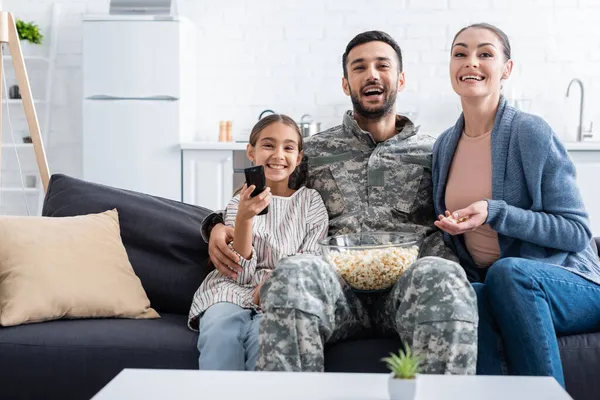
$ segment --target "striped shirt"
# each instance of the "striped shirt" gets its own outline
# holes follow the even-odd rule
[[[198,319],[204,311],[214,304],[220,302],[229,302],[244,308],[257,308],[252,298],[254,288],[267,276],[281,258],[303,253],[321,255],[321,250],[318,242],[327,235],[328,227],[328,214],[322,199],[317,191],[303,186],[289,197],[272,196],[267,214],[253,217],[253,226],[252,257],[248,260],[241,257],[239,263],[243,269],[236,279],[228,278],[216,270],[210,272],[195,294],[189,315],[189,328],[198,330]],[[224,221],[225,225],[234,227],[238,208],[239,195],[236,195],[227,206]]]

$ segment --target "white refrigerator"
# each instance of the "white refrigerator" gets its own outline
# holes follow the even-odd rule
[[[194,141],[196,125],[195,38],[194,27],[185,18],[166,16],[104,15],[83,17],[83,180],[182,201],[181,153],[180,143]]]

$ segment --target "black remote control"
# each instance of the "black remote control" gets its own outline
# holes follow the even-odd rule
[[[250,197],[254,197],[262,192],[266,187],[266,180],[264,172],[264,167],[261,165],[257,166],[251,167],[244,169],[245,174],[247,187],[255,184],[255,188]],[[268,206],[261,211],[258,215],[262,215],[267,214],[268,210]]]

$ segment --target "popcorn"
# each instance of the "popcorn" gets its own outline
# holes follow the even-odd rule
[[[471,217],[469,216],[464,216],[458,219],[458,220],[454,218],[451,216],[445,216],[444,219],[456,224],[459,223],[466,221]]]
[[[350,250],[337,252],[330,252],[326,259],[335,267],[337,271],[348,283],[352,287],[359,290],[380,290],[389,288],[395,284],[398,279],[411,264],[415,262],[418,256],[418,246],[412,246],[410,247],[390,247],[378,249],[364,250]]]

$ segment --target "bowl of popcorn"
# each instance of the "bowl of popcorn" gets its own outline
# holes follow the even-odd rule
[[[366,292],[389,290],[412,263],[418,258],[420,238],[413,233],[395,232],[364,232],[362,233],[327,237],[320,242],[324,259],[334,267],[338,273],[354,290]]]

